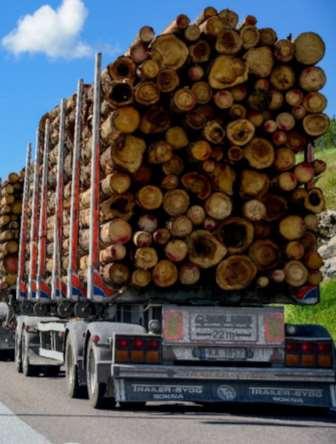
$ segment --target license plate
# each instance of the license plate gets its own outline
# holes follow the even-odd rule
[[[199,353],[201,359],[209,360],[240,361],[247,359],[247,353],[245,348],[202,348]]]
[[[205,341],[219,344],[224,343],[241,342],[239,343],[246,342],[253,343],[257,342],[258,337],[257,328],[257,316],[253,314],[234,312],[214,313],[200,314],[192,313],[190,317],[190,321],[191,339],[198,342]]]
[[[282,308],[252,308],[241,307],[237,308],[225,307],[186,307],[164,306],[162,319],[163,321],[163,337],[166,345],[181,344],[188,344],[201,347],[216,348],[240,348],[258,346],[284,346],[284,317]]]

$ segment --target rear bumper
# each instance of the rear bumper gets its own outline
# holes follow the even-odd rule
[[[138,402],[150,401],[213,402],[262,403],[266,403],[336,408],[336,397],[335,370],[320,370],[276,368],[270,369],[251,368],[195,367],[173,366],[123,365],[112,364],[112,374],[115,390],[116,400]]]

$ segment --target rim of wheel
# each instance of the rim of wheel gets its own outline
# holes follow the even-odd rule
[[[66,358],[67,366],[66,372],[69,382],[69,384],[72,386],[74,384],[75,378],[75,374],[73,362],[73,356],[71,346],[68,346],[67,349],[67,354]]]
[[[22,366],[24,370],[28,369],[28,364],[29,366],[28,359],[28,355],[26,351],[25,341],[23,338],[22,345]]]
[[[88,366],[88,371],[89,375],[88,376],[88,380],[91,394],[93,394],[95,389],[96,381],[95,363],[94,352],[91,347],[90,351],[89,349]]]

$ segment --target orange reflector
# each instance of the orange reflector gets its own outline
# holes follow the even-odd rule
[[[156,351],[150,351],[146,352],[146,362],[151,364],[158,363],[159,363],[161,359],[160,358],[160,352]]]
[[[117,350],[115,353],[115,362],[120,363],[130,362],[129,361],[129,353],[130,352],[126,351]]]
[[[144,351],[132,351],[130,352],[131,362],[141,363],[145,361],[145,355]]]
[[[287,354],[286,357],[286,365],[291,366],[299,366],[301,363],[301,356],[296,354]]]
[[[311,367],[316,366],[316,358],[314,354],[306,354],[302,355],[302,365],[305,367]]]
[[[322,355],[322,354],[318,356],[318,366],[320,367],[327,368],[331,368],[332,366],[332,356],[328,354],[329,355]]]

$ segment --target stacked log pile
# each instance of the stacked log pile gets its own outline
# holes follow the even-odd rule
[[[265,287],[284,281],[290,286],[299,287],[306,283],[317,284],[320,280],[321,259],[316,251],[317,214],[324,209],[324,200],[321,190],[313,186],[313,181],[326,167],[321,161],[296,163],[296,154],[302,151],[328,128],[328,118],[323,112],[326,105],[326,98],[319,92],[326,80],[323,70],[316,65],[324,55],[324,43],[316,33],[302,33],[295,39],[278,39],[274,29],[257,29],[255,17],[249,16],[238,26],[238,15],[228,9],[218,12],[208,7],[197,22],[192,24],[185,15],[179,15],[163,34],[155,37],[151,27],[143,27],[128,52],[108,66],[102,76],[102,173],[101,192],[103,199],[101,209],[102,273],[107,282],[115,286],[129,283],[143,288],[152,283],[159,287],[215,282],[222,290],[238,290],[253,286]]]
[[[325,208],[322,191],[314,186],[314,181],[326,168],[321,160],[296,162],[297,153],[305,152],[308,146],[328,129],[329,119],[325,113],[326,99],[319,91],[325,84],[326,74],[316,64],[322,59],[325,49],[322,39],[313,32],[302,33],[295,40],[278,38],[275,30],[268,28],[259,29],[255,17],[249,16],[239,25],[237,13],[227,9],[218,12],[213,8],[206,8],[194,24],[183,13],[158,37],[150,26],[143,27],[126,54],[119,57],[104,70],[101,77],[101,116],[100,251],[101,273],[107,283],[114,287],[130,285],[140,288],[209,285],[225,291],[288,285],[295,288],[320,282],[322,261],[316,249],[317,214]],[[86,279],[89,243],[90,165],[92,138],[92,87],[87,87],[83,98],[81,151],[80,250],[79,264],[82,278]],[[66,275],[69,244],[69,216],[75,95],[67,101],[64,204],[63,277]],[[49,114],[51,128],[49,161],[48,268],[50,273],[55,201],[53,197],[55,184],[59,118],[57,110]]]
[[[24,170],[20,173],[10,173],[5,181],[1,184],[0,193],[0,290],[5,290],[15,285],[17,279],[20,224],[22,205],[23,182],[24,178]]]

